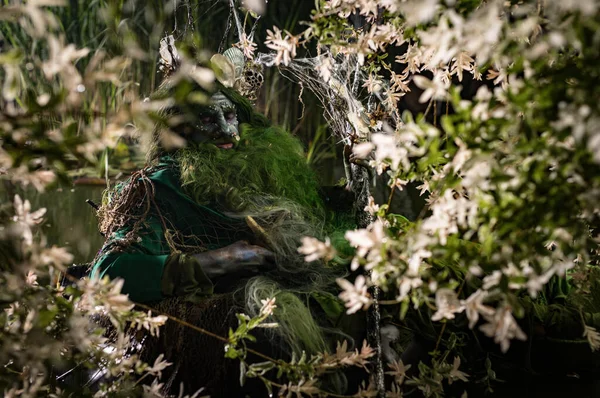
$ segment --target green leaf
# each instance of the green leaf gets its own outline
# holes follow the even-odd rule
[[[43,329],[47,327],[54,320],[58,314],[58,308],[55,306],[51,306],[49,309],[40,311],[38,314],[38,326]]]
[[[6,52],[0,53],[0,65],[4,65],[8,64],[12,65],[16,65],[20,64],[23,60],[24,59],[24,55],[21,49],[12,49]]]
[[[405,299],[401,303],[399,316],[400,320],[404,320],[407,313],[410,305],[409,301]]]
[[[239,378],[240,386],[242,386],[245,384],[246,378],[246,364],[244,361],[240,361],[240,376]]]

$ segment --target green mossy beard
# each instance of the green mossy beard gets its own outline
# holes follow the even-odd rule
[[[300,354],[302,350],[312,354],[328,351],[323,332],[306,305],[310,293],[317,291],[334,291],[334,280],[345,271],[325,266],[321,262],[306,263],[297,250],[303,236],[323,237],[326,232],[325,212],[318,191],[318,184],[313,172],[306,163],[300,142],[284,130],[272,126],[243,124],[241,138],[234,149],[222,149],[210,144],[205,144],[186,147],[177,152],[175,157],[180,167],[180,178],[184,191],[200,204],[212,206],[234,218],[252,217],[264,231],[267,238],[266,246],[276,254],[278,270],[270,275],[255,277],[248,281],[243,289],[246,310],[252,315],[257,315],[261,306],[261,301],[269,297],[276,297],[278,307],[273,315],[280,326],[274,330],[287,344],[289,350]]]
[[[180,179],[184,190],[199,204],[212,206],[230,216],[240,218],[250,216],[265,230],[268,240],[265,244],[283,260],[283,264],[292,262],[294,266],[289,271],[294,270],[300,257],[297,252],[300,237],[308,235],[319,237],[323,236],[324,220],[324,211],[322,202],[318,193],[318,185],[314,174],[306,164],[300,142],[288,133],[276,127],[252,127],[244,124],[241,139],[234,149],[222,149],[210,144],[195,145],[184,148],[175,155],[180,167]]]
[[[210,144],[193,145],[180,150],[176,157],[180,164],[182,185],[193,198],[200,203],[206,204],[211,203],[216,204],[229,211],[243,211],[253,205],[253,197],[258,194],[287,199],[305,208],[316,215],[322,212],[322,203],[318,193],[318,185],[314,174],[306,164],[300,142],[288,133],[276,127],[253,127],[243,124],[241,139],[233,149],[222,149]]]

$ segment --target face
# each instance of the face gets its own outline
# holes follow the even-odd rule
[[[195,143],[211,143],[222,149],[232,149],[234,145],[239,139],[239,122],[237,118],[236,109],[233,103],[221,92],[217,92],[211,98],[210,105],[204,106],[198,109],[193,116],[193,121],[188,122],[176,129],[187,139]]]

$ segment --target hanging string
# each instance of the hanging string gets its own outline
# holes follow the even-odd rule
[[[185,32],[187,36],[188,27],[193,35],[194,29],[194,23],[192,15],[192,8],[190,2],[190,0],[185,0],[186,7],[187,11],[187,23],[185,31]]]
[[[227,23],[225,32],[218,49],[218,53],[222,54],[223,53],[225,49],[224,48],[228,40],[229,35],[231,27],[232,27],[232,21],[233,9],[230,9],[230,13],[228,15]]]
[[[260,15],[258,15],[252,27],[249,35],[248,38],[250,41],[254,41],[254,35],[256,30],[258,26],[258,23],[262,16]],[[265,0],[265,10],[268,5],[268,0]]]
[[[173,13],[174,23],[173,28],[172,35],[176,36],[177,28],[177,0],[173,0]]]
[[[235,0],[230,0],[230,6],[233,17],[235,21],[238,35],[238,41],[242,38],[244,33],[243,29],[242,24],[236,11]]]
[[[250,33],[248,37],[249,41],[254,41],[254,36],[256,29],[258,25],[258,22],[262,16],[258,15],[251,29]]]

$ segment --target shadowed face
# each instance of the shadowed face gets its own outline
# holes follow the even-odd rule
[[[186,122],[175,130],[191,142],[199,144],[204,143],[211,143],[222,149],[230,149],[234,147],[234,143],[239,140],[239,123],[234,105],[222,92],[217,92],[210,98],[210,104],[200,107],[193,111],[194,115],[183,115],[187,118],[191,116],[193,119]]]

